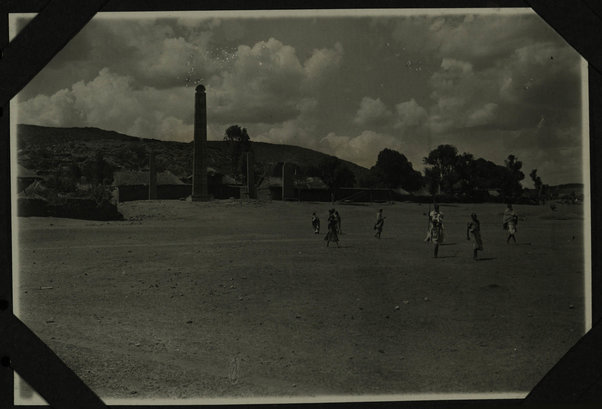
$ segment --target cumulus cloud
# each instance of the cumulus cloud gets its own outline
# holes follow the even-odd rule
[[[329,76],[336,72],[342,60],[344,52],[343,48],[340,42],[336,42],[333,49],[315,49],[310,57],[303,63],[308,85],[313,87],[321,85]]]
[[[380,151],[386,148],[398,150],[419,166],[428,142],[426,136],[427,111],[414,100],[404,101],[390,107],[379,99],[365,97],[359,103],[360,107],[352,122],[361,129],[355,136],[341,135],[334,131],[322,134],[322,125],[316,119],[316,113],[322,108],[317,100],[311,99],[306,100],[301,103],[299,116],[257,134],[253,139],[257,141],[266,142],[292,144],[321,151],[361,165],[367,167],[373,166]]]
[[[213,102],[211,106],[212,114],[218,120],[227,120],[233,118],[246,122],[277,122],[292,118],[296,115],[295,105],[301,91],[300,83],[304,78],[304,71],[293,47],[284,44],[271,37],[268,41],[262,41],[257,43],[252,47],[244,45],[239,46],[230,70],[214,77],[209,84],[208,93]],[[272,121],[266,121],[266,116],[270,116]]]
[[[388,125],[392,118],[393,114],[379,98],[374,99],[369,97],[365,97],[360,101],[360,106],[353,120],[353,122],[362,127],[380,127]]]
[[[518,155],[528,166],[560,177],[553,169],[554,161],[569,174],[577,172],[565,162],[578,162],[580,109],[580,68],[578,55],[535,15],[511,16],[492,15],[452,16],[439,15],[349,20],[314,19],[310,31],[304,19],[207,19],[187,18],[94,20],[79,33],[32,82],[19,97],[19,122],[53,126],[94,126],[144,137],[190,141],[193,133],[194,86],[201,82],[207,87],[208,138],[221,139],[226,128],[234,123],[247,127],[253,140],[298,145],[327,152],[366,166],[372,166],[380,149],[389,148],[403,152],[417,167],[429,149],[445,142],[500,163],[509,152]],[[533,152],[546,151],[545,157]]]
[[[297,120],[290,120],[284,122],[280,125],[271,128],[265,132],[261,133],[252,139],[256,141],[281,144],[286,144],[300,146],[312,149],[316,149],[316,139],[310,132],[312,126],[305,126]]]
[[[575,104],[579,102],[579,89],[580,61],[576,52],[569,48],[550,43],[535,43],[520,47],[506,60],[504,65],[500,65],[497,71],[504,74],[506,81],[501,88],[501,96],[505,101],[513,103],[536,104],[546,103],[551,106],[562,102],[568,97],[572,99],[568,102]]]
[[[469,139],[472,143],[465,148],[487,157],[492,155],[489,145],[498,137],[513,145],[508,150],[525,149],[542,149],[549,152],[552,146],[562,146],[563,142],[555,136],[554,129],[564,129],[580,122],[580,56],[535,14],[507,15],[492,13],[467,16],[413,16],[406,19],[381,19],[373,24],[381,29],[387,27],[402,57],[407,55],[408,63],[419,60],[425,74],[430,71],[427,87],[431,101],[422,100],[426,112],[428,131],[433,140],[462,145]],[[579,144],[579,132],[569,139]],[[546,118],[545,123],[535,132],[542,116]],[[529,148],[520,148],[522,140],[529,144]],[[420,76],[412,75],[417,81]]]
[[[397,115],[395,126],[395,128],[400,129],[416,128],[424,124],[428,118],[428,114],[425,108],[421,106],[413,99],[400,103],[395,106],[395,111]]]
[[[419,104],[413,98],[407,101],[402,101],[391,107],[386,104],[379,98],[363,97],[352,122],[363,129],[378,130],[384,133],[395,133],[402,135],[411,130],[415,132],[427,122],[429,114],[426,109]]]
[[[139,77],[142,81],[150,83],[158,87],[168,87],[185,85],[197,81],[202,81],[203,77],[207,76],[218,70],[219,64],[208,56],[206,49],[181,37],[176,38],[167,38],[156,44],[154,52],[145,54],[145,58],[143,58],[137,62],[137,66]]]
[[[579,57],[574,51],[556,44],[537,43],[524,46],[515,50],[502,60],[498,60],[496,65],[482,70],[476,70],[470,62],[443,58],[439,69],[432,74],[430,81],[433,104],[430,108],[432,128],[434,132],[442,133],[467,127],[484,126],[493,126],[505,129],[518,129],[534,126],[542,115],[553,117],[560,122],[574,121],[580,105],[579,98]]]
[[[139,89],[134,89],[134,81],[131,77],[118,75],[107,69],[102,69],[94,80],[88,82],[80,81],[76,83],[69,89],[61,90],[49,97],[40,95],[19,103],[19,122],[48,126],[82,126],[82,122],[88,126],[113,130],[140,137],[187,141],[192,138],[193,93],[190,89],[180,88],[161,90],[147,87]]]
[[[424,141],[412,141],[409,143],[393,135],[385,133],[381,133],[370,130],[366,130],[355,136],[342,136],[331,132],[321,139],[319,145],[321,150],[328,152],[338,157],[358,164],[365,167],[369,168],[375,164],[379,153],[386,148],[396,150],[404,154],[413,164],[415,169],[422,169],[420,160],[423,154],[424,147]]]
[[[74,109],[74,97],[69,89],[62,89],[51,96],[39,95],[19,105],[18,113],[19,123],[27,123],[51,126],[74,126],[74,124],[79,124],[82,119],[82,115]]]
[[[406,19],[382,19],[377,23],[391,27],[391,39],[403,45],[405,49],[414,53],[425,53],[440,58],[450,58],[463,61],[469,61],[481,70],[496,64],[497,60],[505,58],[524,45],[526,41],[533,43],[552,41],[557,43],[563,41],[560,36],[534,13],[521,15],[507,15],[493,12],[489,14],[438,16],[413,16]]]
[[[192,82],[205,79],[222,69],[222,61],[210,53],[213,35],[211,29],[213,25],[212,20],[198,20],[196,26],[176,24],[178,20],[137,19],[135,20],[125,20],[112,24],[101,21],[95,22],[86,35],[91,51],[90,62],[98,68],[107,67],[117,74],[133,76],[139,83],[157,88],[167,88],[186,85]]]
[[[208,93],[212,100],[211,111],[215,119],[219,121],[237,120],[249,123],[258,122],[276,123],[293,119],[300,113],[299,101],[307,100],[310,89],[315,88],[337,68],[341,60],[342,49],[339,43],[332,50],[324,49],[315,50],[304,63],[300,60],[294,47],[284,44],[273,37],[265,41],[260,41],[251,47],[244,45],[239,46],[230,68],[219,75],[213,76],[209,83]]]
[[[297,117],[287,120],[282,123],[268,125],[267,129],[261,130],[253,136],[253,140],[270,143],[289,144],[312,149],[317,149],[319,141],[318,124],[315,118],[315,114],[319,108],[319,102],[314,98],[302,98],[295,107],[299,113]]]
[[[335,133],[330,133],[320,140],[320,144],[324,150],[328,151],[338,157],[358,164],[365,167],[370,167],[375,164],[378,153],[385,148],[395,148],[399,147],[399,142],[389,135],[379,133],[369,130],[367,130],[354,137],[336,135]]]
[[[471,112],[467,117],[466,126],[471,127],[485,125],[490,123],[494,120],[495,116],[495,112],[499,104],[493,103],[486,103],[485,105]]]
[[[185,26],[186,38],[181,36],[168,24],[150,24],[144,21],[130,26],[121,24],[102,27],[110,36],[124,39],[123,47],[132,49],[130,73],[126,75],[105,66],[88,81],[80,81],[49,96],[38,95],[21,102],[21,122],[52,126],[96,126],[140,136],[161,137],[168,132],[168,139],[189,140],[191,136],[194,85],[202,80],[207,86],[208,118],[220,128],[232,123],[246,123],[290,124],[274,126],[288,127],[287,133],[291,134],[290,128],[298,125],[296,118],[314,108],[317,103],[310,93],[338,69],[343,53],[342,46],[336,42],[332,49],[315,49],[304,62],[297,56],[295,48],[274,38],[258,42],[251,46],[241,45],[229,55],[210,53],[207,49],[209,37],[204,31],[194,30],[190,24]],[[123,68],[124,61],[110,64],[119,71]],[[93,53],[105,53],[100,45]],[[196,68],[200,65],[204,66],[202,73]],[[143,57],[139,60],[133,57],[139,54]]]

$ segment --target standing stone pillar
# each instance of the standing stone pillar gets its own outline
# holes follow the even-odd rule
[[[282,168],[282,200],[296,199],[295,194],[294,167],[291,164],[289,167],[285,161]]]
[[[201,85],[196,86],[195,99],[194,129],[193,172],[192,201],[208,201],[207,160],[207,128],[206,105],[206,98],[205,87]]]
[[[286,197],[288,192],[287,189],[287,182],[288,182],[286,170],[286,162],[284,162],[282,166],[282,183],[281,196],[281,200],[285,200]]]
[[[157,173],[155,161],[155,152],[151,150],[149,156],[149,183],[148,200],[157,200]]]
[[[257,193],[255,184],[254,173],[254,156],[253,152],[247,152],[246,154],[247,158],[246,163],[247,164],[246,171],[247,190],[250,199],[257,199]]]

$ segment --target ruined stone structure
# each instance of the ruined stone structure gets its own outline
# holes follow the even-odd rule
[[[206,104],[206,98],[205,87],[201,85],[196,86],[195,99],[194,135],[193,168],[192,201],[206,201],[209,199],[208,192],[207,167],[207,127]]]

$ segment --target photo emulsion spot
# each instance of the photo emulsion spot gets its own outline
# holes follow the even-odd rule
[[[13,237],[15,313],[106,403],[251,403],[523,398],[590,327],[588,103],[586,61],[531,9],[389,10],[144,13],[98,13],[11,102]],[[28,405],[41,399],[23,381],[16,381],[16,402]],[[13,36],[34,16],[12,14]]]

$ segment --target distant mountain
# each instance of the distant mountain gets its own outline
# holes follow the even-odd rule
[[[43,173],[54,171],[60,164],[75,164],[81,167],[88,166],[99,154],[113,169],[136,170],[148,168],[147,150],[155,151],[158,170],[168,170],[181,178],[189,176],[192,172],[192,142],[186,143],[134,137],[116,132],[93,128],[61,128],[19,124],[17,130],[18,163],[28,169]],[[273,167],[280,162],[292,162],[303,168],[316,165],[328,155],[309,149],[298,146],[253,142],[256,162],[262,163],[268,167]],[[230,156],[228,143],[224,141],[208,141],[208,166],[223,174],[230,174]],[[368,169],[347,161],[343,161],[356,176],[356,181],[368,173]]]

